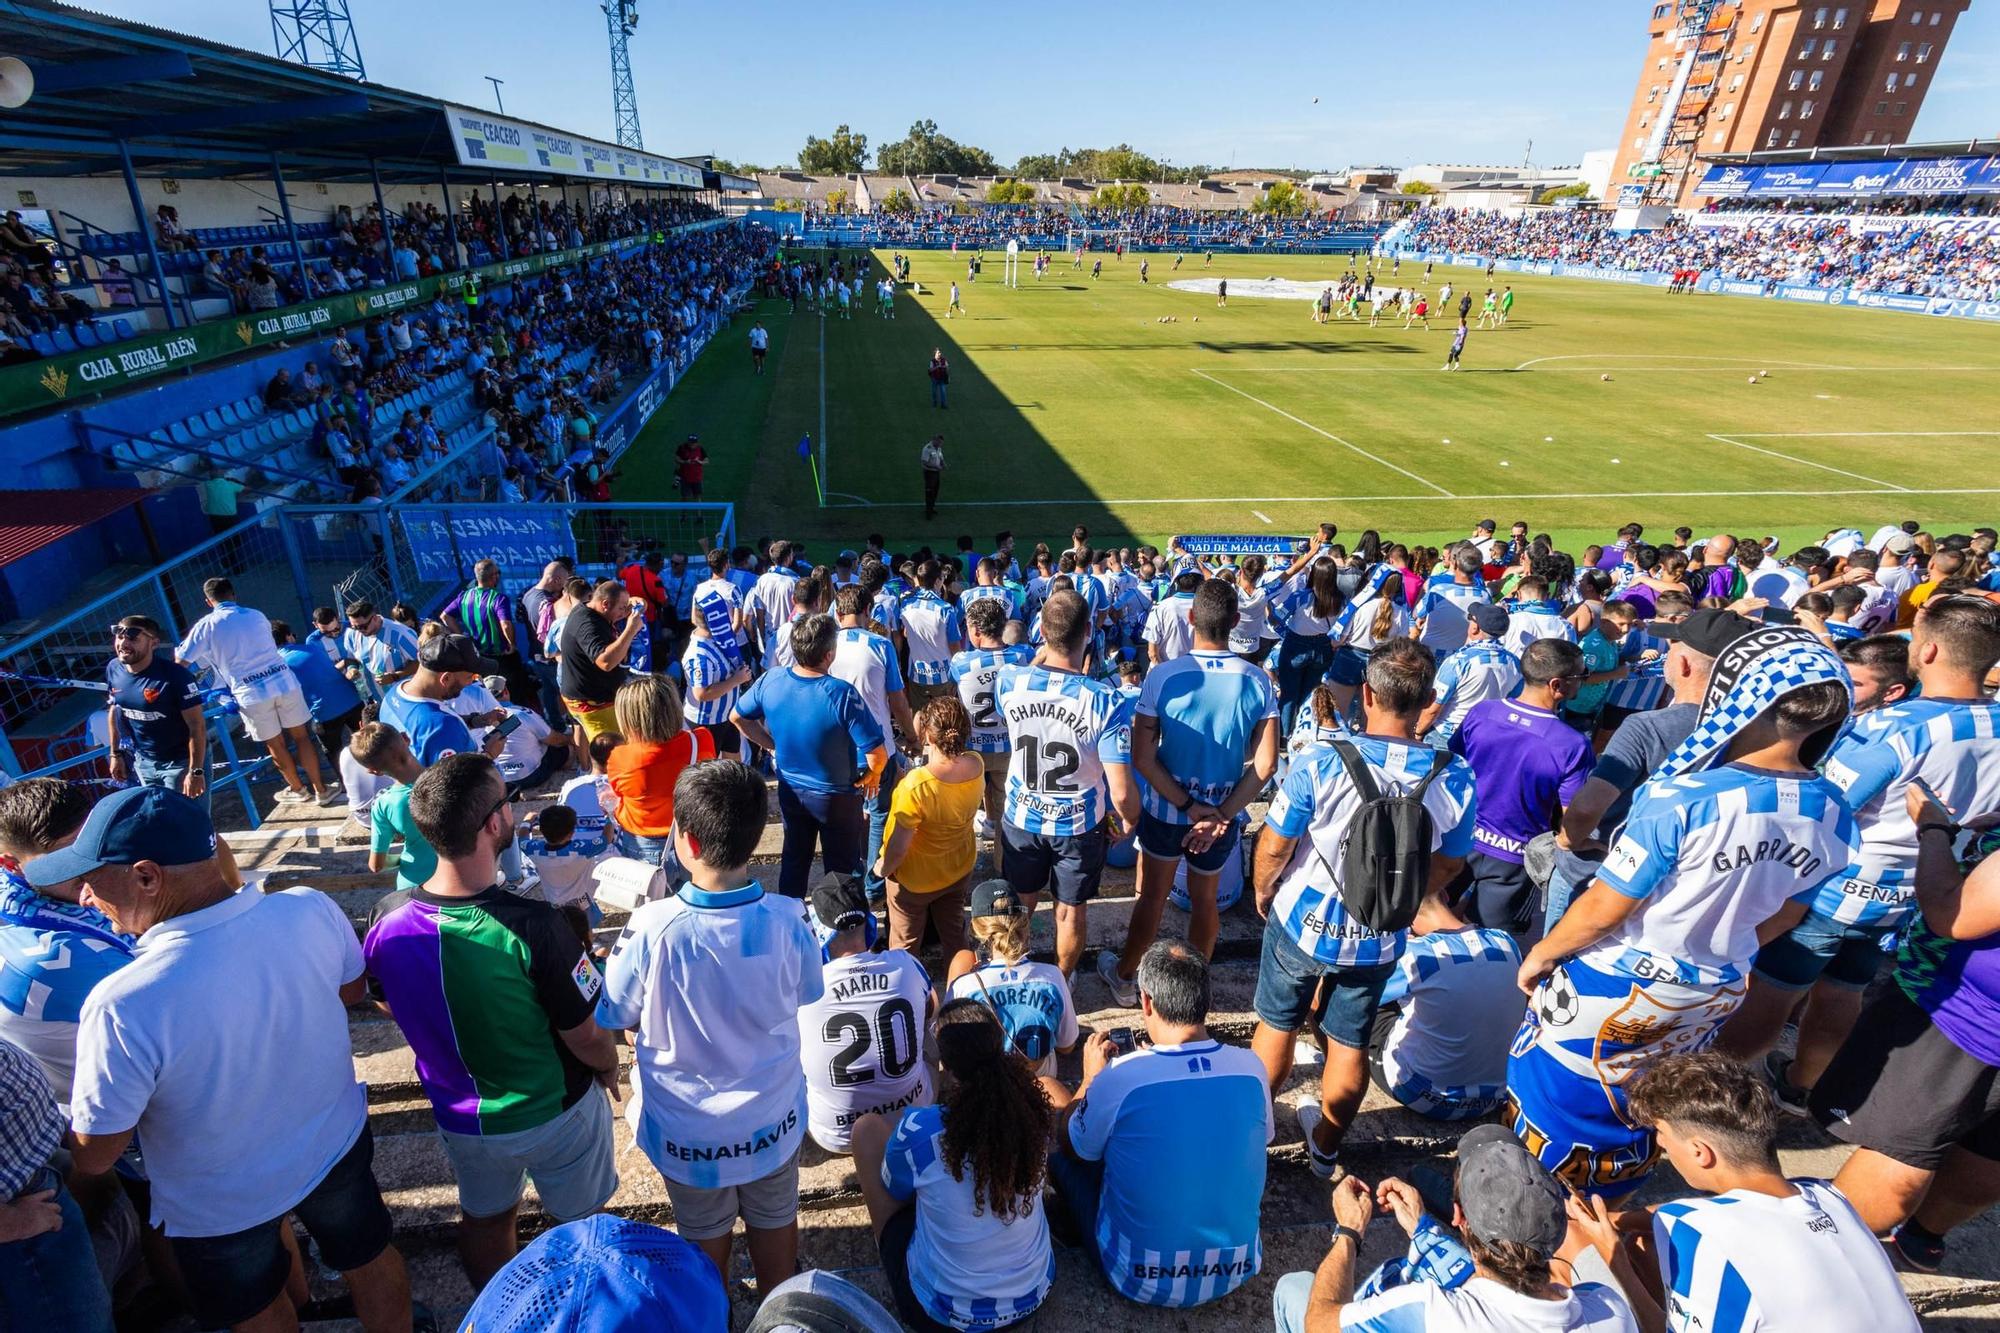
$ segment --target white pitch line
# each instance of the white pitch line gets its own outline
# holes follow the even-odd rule
[[[1904,487],[1861,474],[1822,463],[1754,445],[1744,443],[1740,440],[1719,434],[1709,433],[1707,438],[1746,450],[1759,453],[1863,481],[1899,492],[1909,489]]]
[[[1192,369],[1192,373],[1205,380],[1240,396],[1294,423],[1425,486],[1448,498],[1454,498],[1453,493],[1417,474],[1390,462],[1340,437],[1277,407],[1264,400],[1226,383],[1197,367]]]
[[[1734,438],[1743,439],[1778,438],[1869,438],[1884,437],[1888,438],[1911,437],[1915,438],[1934,437],[1985,437],[2000,436],[2000,431],[1969,431],[1851,431],[1760,433],[1736,432]]]
[[[1273,521],[1268,516],[1257,510],[1251,510],[1253,515],[1266,525],[1271,525]]]
[[[1854,489],[1832,490],[1672,491],[1641,492],[1460,494],[1448,496],[1456,502],[1473,503],[1493,501],[1674,499],[1743,498],[1830,498],[1868,496],[1975,496],[2000,495],[2000,488],[1907,489],[1903,488]],[[1438,503],[1441,496],[1396,494],[1392,495],[1348,495],[1105,499],[1093,496],[1045,499],[954,501],[956,507],[1021,508],[1027,507],[1080,506],[1116,507],[1251,504],[1372,504],[1397,502]],[[828,505],[834,509],[873,508],[920,508],[921,501]]]
[[[1914,365],[1861,366],[1777,361],[1747,356],[1732,357],[1666,354],[1592,354],[1571,354],[1534,358],[1515,367],[1516,372],[1538,365],[1566,361],[1583,361],[1591,364],[1574,368],[1584,370],[1596,369],[1600,363],[1616,361],[1683,362],[1689,361],[1734,366],[1776,367],[1780,369],[1859,372],[1944,371],[2000,371],[2000,366],[1990,365],[1958,366]],[[1636,369],[1679,369],[1683,367],[1662,365],[1653,367],[1632,367]]]

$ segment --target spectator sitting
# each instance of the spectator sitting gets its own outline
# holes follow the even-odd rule
[[[396,866],[398,889],[414,889],[430,879],[436,870],[437,856],[416,825],[408,809],[415,782],[425,769],[417,761],[406,738],[392,726],[372,720],[358,728],[349,743],[349,752],[368,773],[391,780],[392,785],[378,792],[369,807],[368,819],[371,832],[369,869],[376,874]],[[402,851],[392,859],[390,852],[400,842]]]
[[[993,1331],[1031,1320],[1051,1290],[1056,1270],[1041,1195],[1054,1128],[1054,1114],[1028,1063],[1018,1056],[991,1010],[975,1000],[954,999],[940,1009],[934,1032],[941,1070],[937,1104],[905,1109],[896,1120],[868,1115],[854,1127],[853,1144],[857,1173],[890,1290],[904,1323],[919,1333],[946,1333],[972,1327]]]
[[[588,771],[565,782],[558,795],[558,802],[577,812],[577,839],[581,850],[592,856],[602,855],[609,847],[605,801],[609,797],[608,768],[610,757],[624,741],[616,731],[606,731],[590,739],[586,748]]]
[[[1369,1065],[1373,1082],[1409,1109],[1434,1120],[1476,1120],[1492,1113],[1503,1101],[1508,1046],[1520,1024],[1523,1004],[1515,979],[1521,960],[1520,946],[1505,929],[1475,927],[1433,899],[1425,901],[1412,925],[1411,937],[1383,993],[1371,1035]]]
[[[817,883],[811,896],[812,923],[823,942],[825,991],[800,1013],[812,1137],[825,1151],[850,1152],[853,1126],[866,1115],[894,1116],[908,1107],[930,1104],[933,1097],[930,1069],[924,1057],[923,1036],[938,1005],[929,977],[914,956],[898,948],[876,949],[876,931],[863,884],[857,877],[828,874]],[[851,1041],[857,1031],[869,1034],[858,1048]]]
[[[532,1178],[545,1211],[562,1222],[602,1209],[617,1187],[610,1105],[596,1084],[614,1088],[619,1064],[614,1039],[592,1017],[603,983],[572,930],[554,908],[509,893],[497,884],[500,850],[513,844],[514,824],[505,782],[492,759],[461,753],[443,759],[420,775],[409,800],[411,815],[439,860],[427,882],[380,899],[371,914],[362,949],[374,989],[410,1042],[457,1182],[462,1213],[458,1236],[460,1257],[475,1288],[484,1286],[518,1248],[517,1216],[525,1178]]]
[[[26,863],[24,875],[40,888],[81,880],[86,902],[102,908],[120,933],[153,937],[132,961],[92,989],[83,1011],[72,1109],[76,1171],[89,1176],[109,1170],[138,1133],[144,1140],[153,1211],[169,1236],[196,1318],[206,1326],[286,1326],[290,1261],[280,1233],[291,1213],[304,1223],[325,1263],[344,1274],[366,1333],[403,1333],[413,1322],[407,1273],[390,1241],[392,1221],[374,1179],[365,1090],[356,1080],[345,1006],[364,994],[363,964],[353,926],[332,899],[303,886],[275,892],[233,888],[206,812],[184,796],[149,787],[121,791],[98,803],[69,847]]]
[[[1073,1050],[1080,1036],[1076,1007],[1066,977],[1056,966],[1029,959],[1030,910],[1005,879],[985,880],[971,891],[972,936],[986,956],[983,961],[970,950],[962,950],[950,959],[948,974],[949,998],[979,1000],[992,1009],[1006,1032],[1009,1048],[1029,1061],[1044,1078],[1056,1075],[1056,1052]]]
[[[565,1330],[576,1333],[635,1333],[639,1329],[684,1330],[726,1329],[730,1322],[730,1297],[721,1275],[696,1247],[663,1229],[609,1214],[601,1214],[555,1226],[530,1243],[488,1282],[464,1318],[464,1328],[499,1330]]]
[[[651,675],[631,678],[619,687],[614,711],[624,743],[612,754],[607,765],[607,781],[613,799],[607,812],[625,834],[623,853],[666,869],[677,878],[685,872],[673,858],[673,794],[680,774],[691,765],[716,758],[713,739],[706,728],[686,728],[679,689],[665,676]]]
[[[268,265],[260,261],[251,266],[247,280],[243,285],[243,298],[248,310],[255,311],[275,309],[283,304],[283,295],[274,273]]]
[[[690,878],[676,896],[639,906],[610,960],[597,1020],[609,1029],[636,1030],[633,1104],[628,1112],[637,1144],[664,1176],[679,1233],[702,1247],[722,1273],[731,1270],[732,1229],[741,1215],[759,1290],[771,1290],[796,1271],[799,1154],[808,1114],[797,1011],[824,993],[819,946],[793,901],[765,893],[748,870],[768,814],[765,781],[746,765],[715,760],[684,769],[674,789],[674,851]]]
[[[571,738],[565,733],[555,732],[538,712],[512,701],[507,677],[496,673],[485,677],[482,682],[504,715],[501,725],[509,718],[519,719],[513,729],[507,733],[496,759],[509,784],[510,796],[517,799],[524,793],[538,792],[550,778],[567,766],[571,749]]]
[[[1116,1292],[1140,1304],[1189,1309],[1226,1295],[1260,1270],[1259,1230],[1267,1147],[1275,1134],[1263,1065],[1251,1051],[1214,1040],[1205,1026],[1211,999],[1209,962],[1188,944],[1161,941],[1151,946],[1141,959],[1136,978],[1147,1044],[1124,1055],[1107,1035],[1094,1033],[1084,1051],[1084,1079],[1067,1107],[1049,1173],[1079,1240],[1092,1248]],[[1167,1161],[1181,1164],[1177,1172],[1161,1170]]]

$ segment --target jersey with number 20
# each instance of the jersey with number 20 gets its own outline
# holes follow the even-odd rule
[[[1112,685],[1077,674],[1031,666],[1002,667],[996,678],[995,689],[1011,752],[1006,788],[1004,819],[1010,826],[1032,834],[1071,836],[1088,833],[1102,821],[1110,805],[1105,764],[1129,765],[1131,702]]]

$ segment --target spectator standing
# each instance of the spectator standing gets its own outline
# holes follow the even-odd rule
[[[597,1019],[606,1028],[636,1031],[633,1099],[627,1115],[637,1144],[664,1178],[680,1235],[700,1245],[721,1272],[730,1272],[731,1231],[741,1215],[759,1290],[772,1290],[796,1270],[799,1151],[809,1116],[797,1013],[824,993],[820,948],[794,901],[766,894],[747,868],[767,818],[764,780],[745,765],[718,760],[686,769],[675,789],[675,853],[689,870],[689,882],[673,897],[644,904],[634,912],[609,961]]]
[[[438,857],[416,825],[409,809],[415,781],[424,770],[412,752],[407,739],[394,728],[378,721],[365,723],[355,732],[349,751],[367,772],[389,780],[391,784],[377,793],[369,805],[367,818],[370,830],[369,870],[375,874],[396,867],[398,889],[412,889],[428,881],[435,872]],[[401,843],[401,851],[392,857],[396,844]]]
[[[1005,725],[997,710],[996,681],[1001,666],[1029,664],[1036,652],[1027,644],[1006,645],[1007,611],[994,599],[979,599],[966,608],[963,614],[970,647],[952,656],[949,670],[973,727],[967,746],[981,758],[984,772],[984,808],[988,835],[997,839],[1003,805],[1009,750]]]
[[[1517,698],[1475,704],[1451,739],[1449,749],[1471,766],[1478,795],[1472,850],[1466,856],[1467,883],[1460,887],[1462,913],[1481,926],[1527,933],[1535,905],[1535,892],[1523,860],[1529,843],[1558,827],[1562,810],[1590,777],[1593,755],[1588,739],[1562,720],[1558,711],[1582,684],[1586,660],[1576,645],[1545,638],[1529,645],[1520,662],[1523,683]]]
[[[943,471],[946,463],[943,445],[944,436],[940,433],[930,438],[920,450],[919,459],[922,477],[925,511],[925,518],[936,518]],[[938,366],[934,362],[933,371],[934,398],[941,396],[943,382],[937,379]]]
[[[527,698],[536,694],[536,682],[519,649],[523,643],[531,643],[531,636],[516,629],[514,600],[501,586],[501,567],[493,560],[481,560],[474,565],[474,583],[459,592],[442,610],[441,619],[449,629],[469,635],[481,654],[493,659],[516,692]]]
[[[931,387],[931,399],[934,408],[943,409],[948,408],[949,364],[941,348],[934,348],[927,372]]]
[[[936,1105],[906,1109],[896,1118],[866,1116],[854,1129],[854,1151],[858,1177],[895,1305],[905,1324],[919,1333],[1005,1329],[1030,1319],[1046,1299],[1056,1276],[1042,1196],[1054,1115],[1026,1062],[1006,1047],[1005,1035],[990,1011],[975,1001],[954,1000],[940,1009],[935,1031],[941,1074]]]
[[[1490,603],[1482,576],[1483,562],[1480,544],[1464,541],[1452,549],[1450,573],[1430,576],[1412,614],[1415,636],[1431,649],[1441,663],[1467,643],[1471,612],[1474,606]]]
[[[274,620],[271,627],[281,658],[292,671],[304,693],[317,737],[330,763],[336,763],[346,745],[349,734],[362,723],[363,705],[359,692],[321,649],[299,644],[288,623]]]
[[[860,694],[885,741],[889,761],[882,780],[867,804],[868,834],[864,856],[865,878],[870,894],[879,900],[885,891],[883,881],[874,868],[881,854],[893,797],[908,766],[893,740],[898,730],[913,741],[918,739],[895,647],[888,638],[869,630],[869,596],[856,582],[838,590],[833,601],[840,629],[830,674],[851,684]]]
[[[107,773],[113,780],[167,788],[209,806],[206,722],[200,693],[188,668],[156,651],[166,636],[156,621],[144,615],[128,615],[112,627],[113,655],[105,667],[109,694]],[[134,757],[128,765],[121,741],[129,735]]]
[[[830,674],[836,648],[837,627],[832,617],[814,613],[792,624],[787,634],[796,665],[770,670],[741,695],[731,718],[746,739],[774,755],[784,840],[778,889],[787,897],[803,900],[816,850],[827,871],[860,874],[865,830],[863,799],[879,785],[888,761],[885,739],[858,690]]]
[[[454,755],[426,770],[411,793],[410,812],[438,859],[427,881],[377,900],[361,947],[373,988],[409,1041],[459,1187],[459,1253],[475,1289],[481,1287],[516,1253],[518,1210],[525,1180],[532,1177],[544,1208],[558,1221],[571,1221],[603,1208],[616,1188],[610,1106],[598,1085],[615,1088],[618,1060],[614,1039],[592,1017],[603,981],[557,909],[509,892],[498,884],[498,854],[514,840],[514,825],[505,780],[494,762],[482,755]]]
[[[853,1126],[866,1114],[894,1115],[908,1107],[930,1104],[933,1096],[930,1068],[924,1057],[924,1038],[938,1003],[928,975],[913,955],[897,947],[876,950],[874,923],[863,887],[855,877],[829,874],[821,879],[811,895],[812,920],[824,948],[824,994],[800,1011],[802,1055],[808,1090],[810,1135],[823,1149],[837,1154],[850,1151]]]
[[[1254,883],[1258,913],[1267,920],[1254,1005],[1259,1021],[1252,1041],[1273,1089],[1283,1087],[1293,1064],[1294,1034],[1315,1011],[1326,1042],[1319,1101],[1302,1104],[1298,1115],[1314,1172],[1332,1178],[1340,1144],[1366,1090],[1366,1047],[1377,1005],[1406,943],[1407,930],[1377,932],[1350,912],[1345,895],[1343,845],[1365,799],[1355,777],[1362,771],[1376,790],[1408,796],[1422,783],[1422,802],[1432,825],[1427,896],[1440,896],[1456,878],[1473,844],[1476,804],[1475,779],[1465,762],[1415,740],[1415,723],[1432,696],[1433,658],[1423,645],[1405,639],[1386,644],[1371,657],[1361,693],[1365,730],[1358,736],[1311,747],[1296,757],[1270,808],[1256,849]]]
[[[644,623],[643,609],[616,580],[603,580],[593,588],[588,602],[573,609],[563,623],[559,656],[559,676],[563,705],[582,732],[586,742],[615,729],[614,707],[617,689],[628,676],[625,664],[633,643]]]
[[[232,889],[206,813],[185,798],[154,787],[116,792],[95,806],[72,845],[26,864],[26,878],[44,887],[81,879],[85,902],[103,909],[118,931],[143,939],[134,960],[92,989],[82,1017],[72,1114],[76,1171],[89,1176],[109,1170],[137,1134],[143,1140],[154,1215],[166,1229],[197,1318],[212,1326],[284,1327],[291,1263],[279,1234],[289,1213],[302,1220],[326,1263],[344,1274],[367,1333],[401,1333],[412,1325],[409,1284],[402,1260],[390,1243],[392,1221],[373,1176],[365,1089],[356,1082],[345,1005],[360,1001],[366,983],[355,930],[335,903],[312,889]]]
[[[1506,610],[1483,600],[1466,607],[1467,626],[1464,645],[1439,661],[1434,687],[1435,698],[1421,716],[1417,733],[1433,745],[1445,748],[1473,706],[1487,700],[1511,698],[1522,684],[1520,659],[1502,645],[1510,620]]]
[[[418,639],[412,628],[380,614],[371,602],[363,600],[348,604],[346,614],[349,628],[341,637],[343,651],[364,669],[371,696],[380,700],[389,687],[413,675],[417,667]]]
[[[962,704],[952,695],[933,698],[914,721],[914,732],[923,745],[925,762],[914,768],[894,793],[878,861],[871,863],[877,878],[886,883],[890,947],[916,954],[924,943],[927,925],[936,932],[941,955],[948,961],[963,947],[966,897],[978,852],[973,822],[984,796],[985,778],[983,761],[966,749],[971,723]]]
[[[417,673],[387,692],[380,708],[379,719],[405,735],[419,764],[426,767],[451,754],[476,753],[479,749],[465,723],[448,705],[480,680],[493,664],[479,654],[469,637],[459,634],[436,634],[419,647]],[[497,753],[504,739],[489,736],[483,748]]]
[[[204,599],[211,610],[192,626],[174,654],[184,666],[208,668],[232,693],[249,737],[265,745],[287,787],[276,797],[280,804],[302,804],[316,800],[321,807],[335,804],[338,782],[324,779],[307,725],[311,717],[297,680],[279,655],[267,617],[259,611],[235,603],[233,586],[227,578],[211,578],[203,584]],[[299,751],[295,764],[288,742]]]
[[[1136,975],[1146,1043],[1124,1055],[1104,1033],[1094,1033],[1085,1046],[1083,1080],[1065,1112],[1050,1169],[1052,1182],[1082,1241],[1090,1247],[1115,1291],[1139,1304],[1186,1309],[1222,1298],[1261,1268],[1260,1217],[1268,1146],[1275,1132],[1263,1066],[1252,1051],[1216,1041],[1205,1026],[1211,999],[1209,961],[1199,950],[1180,943],[1158,942],[1145,952]]]
[[[65,1185],[63,1172],[52,1162],[63,1142],[64,1119],[42,1066],[23,1048],[0,1036],[0,1306],[11,1328],[61,1330],[65,1333],[113,1333],[112,1299],[101,1274],[85,1215]]]
[[[614,711],[623,741],[612,753],[606,767],[612,802],[607,812],[629,838],[628,854],[680,876],[682,869],[672,856],[673,792],[681,773],[691,765],[716,758],[713,739],[705,728],[687,728],[678,688],[663,675],[629,678],[619,689]]]

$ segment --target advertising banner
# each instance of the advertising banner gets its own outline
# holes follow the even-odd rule
[[[1817,197],[1836,196],[1870,197],[1881,194],[1901,164],[1893,160],[1882,161],[1833,163],[1826,166],[1809,193]]]
[[[1908,294],[1848,291],[1844,293],[1844,303],[1869,308],[1886,309],[1917,313],[1928,313],[1932,298]]]
[[[646,185],[703,188],[703,177],[700,169],[679,161],[577,137],[473,109],[447,105],[446,114],[451,128],[454,149],[461,165],[508,167],[540,174],[599,177]]]
[[[1700,196],[1713,197],[1727,197],[1745,195],[1757,180],[1759,169],[1751,167],[1712,165],[1693,193]]]
[[[448,583],[469,577],[473,562],[481,558],[494,558],[508,575],[537,574],[555,559],[577,560],[576,544],[567,510],[561,505],[439,506],[401,506],[396,517],[402,522],[416,576],[423,581]]]
[[[1883,192],[1893,196],[1951,194],[2000,191],[2000,179],[1993,170],[1994,159],[1975,157],[1906,160],[1898,167]]]
[[[1819,164],[1806,163],[1761,168],[1747,192],[1750,197],[1774,197],[1811,193],[1824,175],[1825,167]]]

